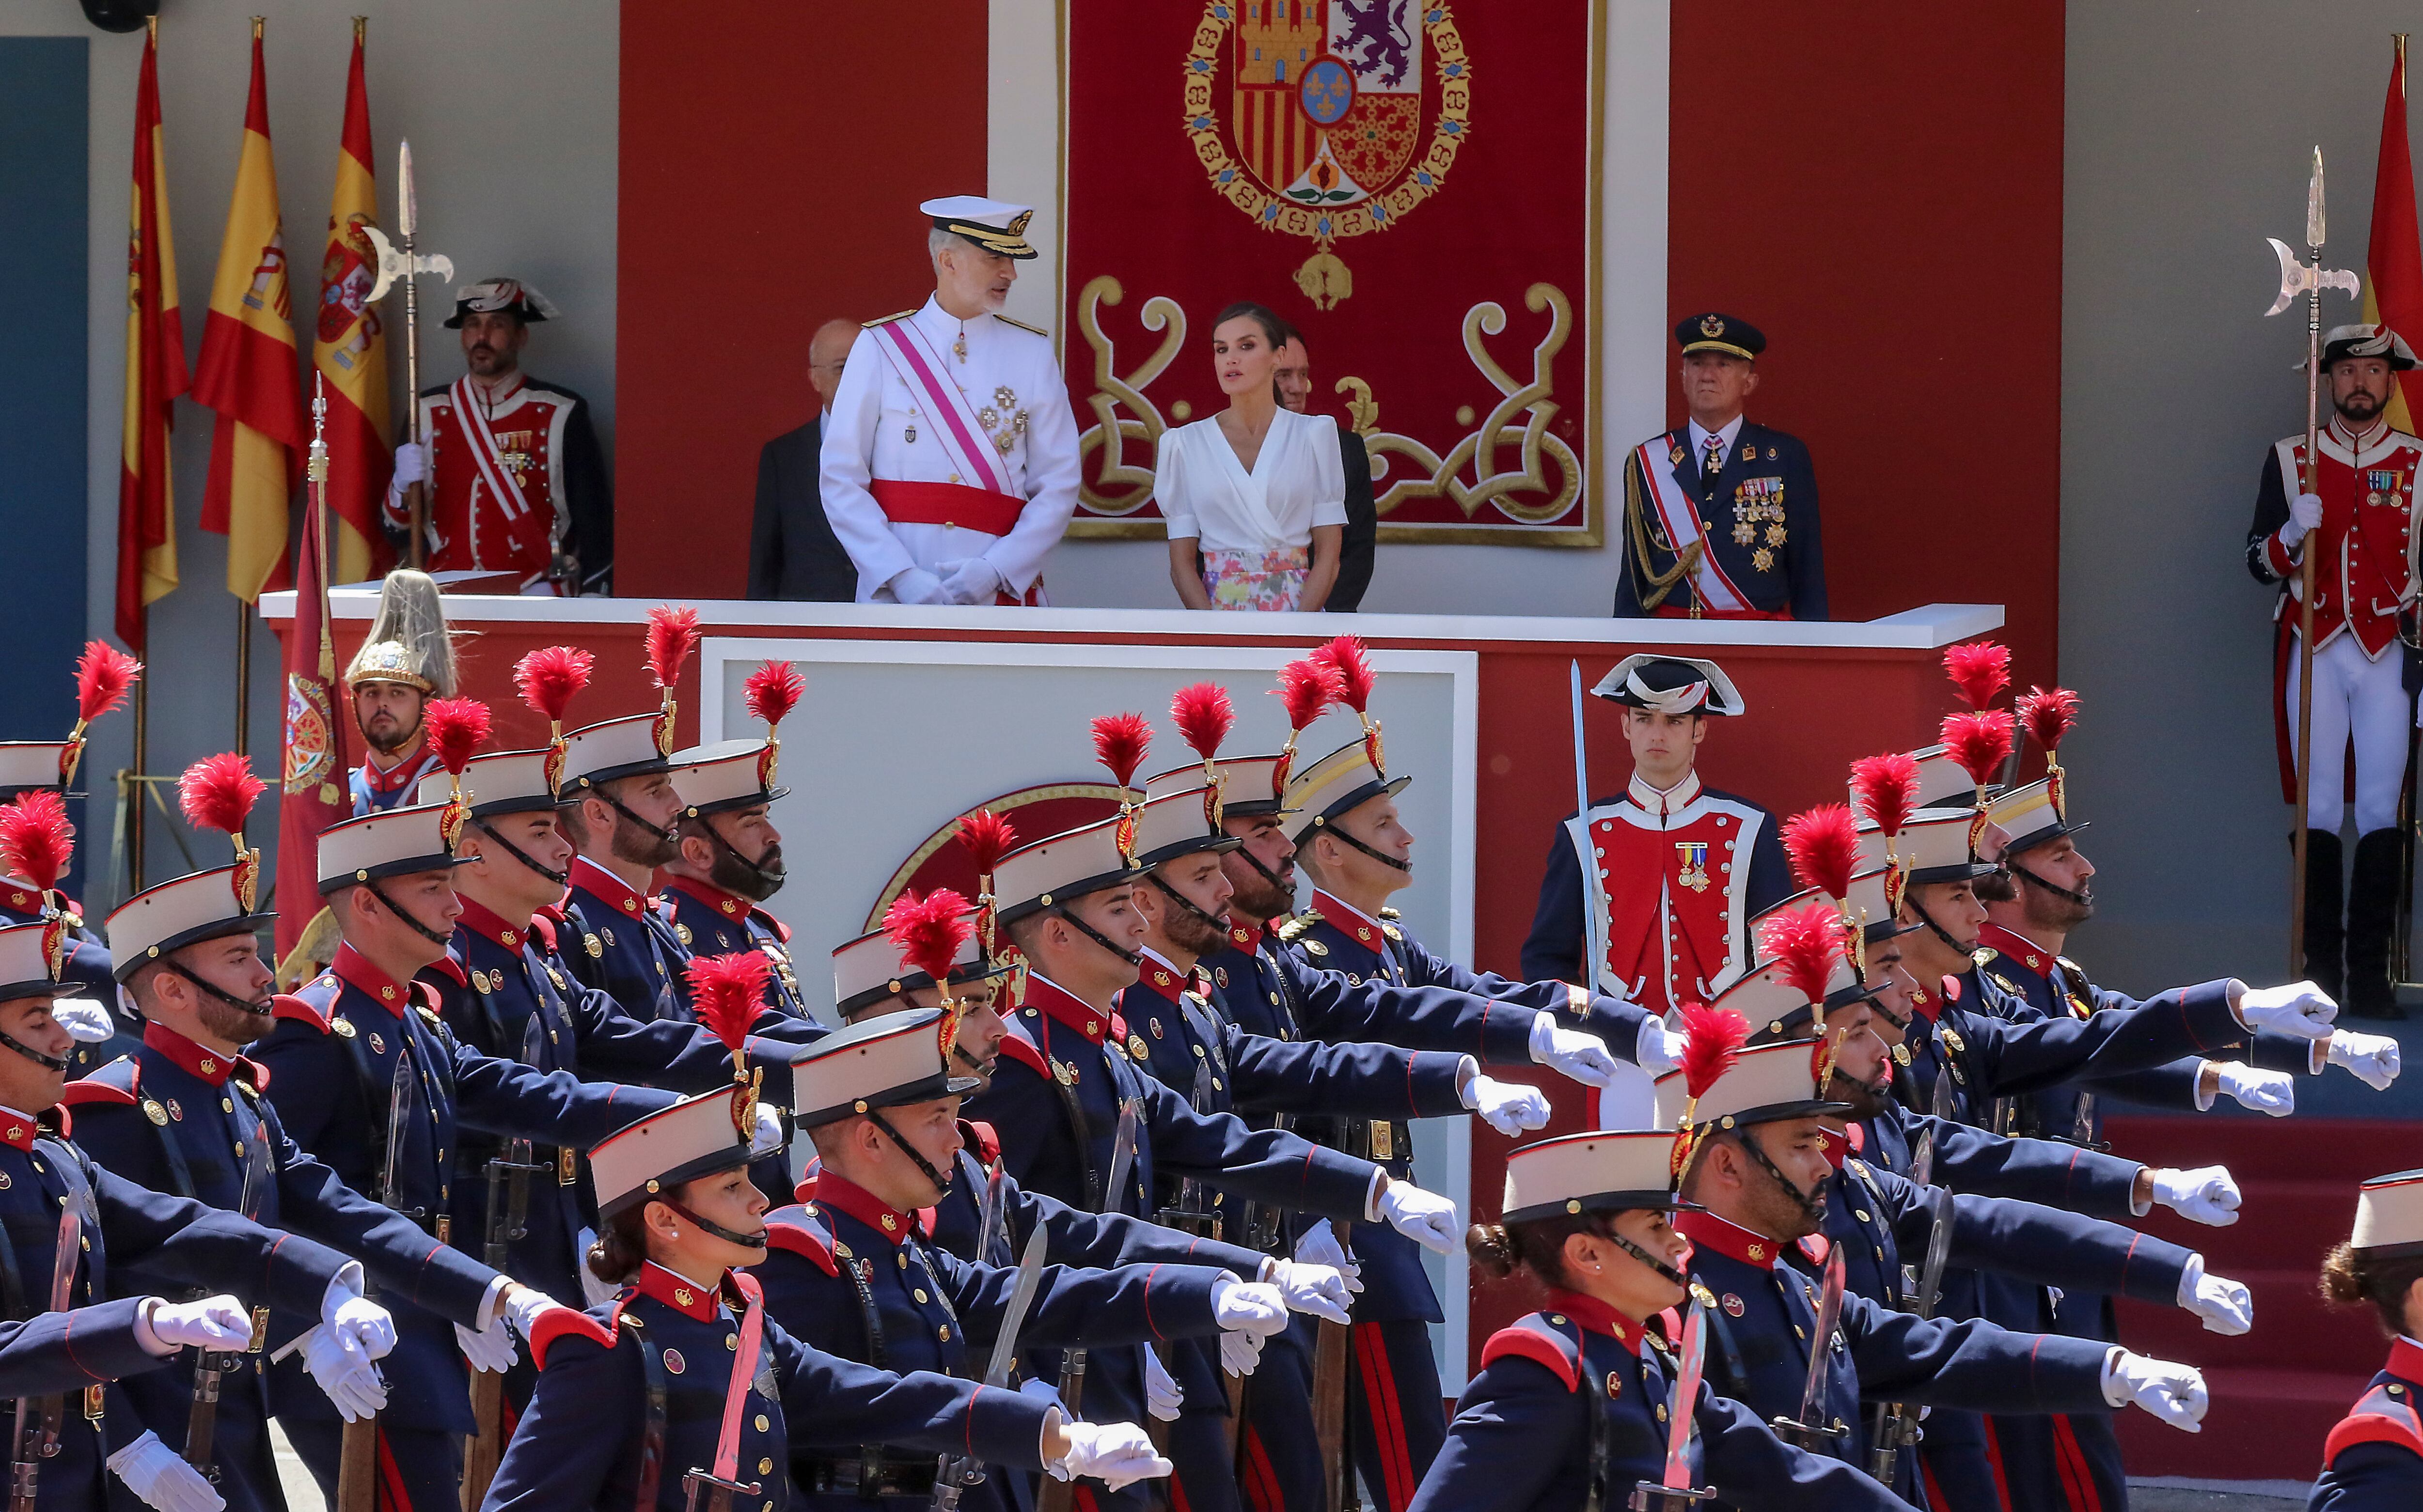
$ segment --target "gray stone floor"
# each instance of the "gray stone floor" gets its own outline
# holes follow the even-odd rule
[[[2154,1477],[2130,1480],[2130,1512],[2304,1512],[2310,1488],[2307,1483],[2286,1481],[2241,1482],[2206,1482],[2169,1477]]]

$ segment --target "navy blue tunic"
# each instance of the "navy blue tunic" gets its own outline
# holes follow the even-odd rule
[[[2388,1360],[2345,1419],[2334,1427],[2324,1445],[2324,1466],[2309,1498],[2308,1512],[2408,1512],[2423,1504],[2423,1419],[2418,1419],[2415,1397],[2423,1388],[2423,1348],[2409,1339],[2394,1340]]]

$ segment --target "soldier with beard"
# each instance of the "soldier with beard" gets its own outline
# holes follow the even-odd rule
[[[689,953],[710,955],[758,949],[775,969],[767,987],[770,1009],[803,1024],[813,1021],[799,988],[788,949],[791,929],[758,906],[781,889],[786,877],[780,835],[768,809],[788,792],[775,784],[778,713],[766,738],[733,740],[692,748],[673,757],[672,782],[679,802],[674,856],[662,865],[671,882],[660,902],[669,909],[675,937]]]
[[[452,649],[435,581],[424,573],[401,568],[387,576],[372,628],[345,671],[345,681],[356,725],[365,745],[365,760],[349,778],[355,818],[410,804],[420,780],[439,767],[423,736],[423,710],[429,699],[451,697],[455,683]]]
[[[683,804],[670,778],[670,718],[661,713],[638,715],[594,724],[568,734],[558,818],[578,851],[570,865],[563,955],[582,984],[604,992],[640,1019],[693,1017],[682,971],[689,953],[647,892],[657,869],[680,858],[673,827]]]

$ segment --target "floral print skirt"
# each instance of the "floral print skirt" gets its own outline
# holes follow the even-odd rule
[[[1215,610],[1281,611],[1297,609],[1310,564],[1308,549],[1286,548],[1262,552],[1202,550],[1203,582]]]

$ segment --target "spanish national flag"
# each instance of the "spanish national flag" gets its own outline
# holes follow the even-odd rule
[[[174,400],[188,389],[167,197],[156,68],[157,20],[152,21],[139,72],[131,190],[127,327],[115,622],[119,638],[139,654],[145,647],[145,608],[178,586],[169,446]]]
[[[366,300],[376,275],[375,253],[363,230],[379,221],[372,136],[364,80],[364,22],[357,17],[323,267],[314,345],[314,364],[325,380],[328,402],[326,437],[331,457],[326,495],[336,519],[330,570],[334,583],[363,582],[381,575],[392,564],[392,553],[377,521],[393,465],[387,354],[381,316]]]
[[[251,81],[240,159],[193,388],[195,399],[216,412],[210,474],[200,521],[203,528],[229,536],[228,587],[238,598],[253,603],[264,590],[289,586],[287,541],[291,504],[305,441],[289,281],[267,112],[261,21],[254,21]]]
[[[2405,81],[2405,38],[2396,39],[2393,69],[2384,106],[2365,277],[2363,321],[2387,324],[2412,346],[2423,347],[2423,243],[2419,243],[2414,174],[2408,137]],[[2398,431],[2414,433],[2415,414],[2423,409],[2423,369],[2398,374],[2398,386],[2385,416]]]

